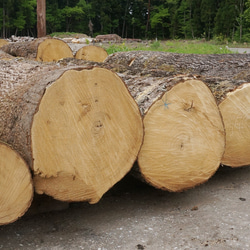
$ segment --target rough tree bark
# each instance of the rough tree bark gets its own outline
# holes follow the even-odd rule
[[[138,107],[121,79],[115,74],[108,70],[95,67],[80,67],[74,66],[70,67],[66,61],[61,64],[42,64],[35,62],[13,60],[11,61],[0,61],[1,72],[0,109],[0,139],[12,145],[23,157],[34,171],[34,184],[37,193],[45,193],[57,199],[64,201],[88,201],[93,204],[98,201],[104,193],[125,175],[131,169],[136,158],[142,142],[143,132],[142,120]]]
[[[9,60],[15,58],[9,54],[6,53],[0,50],[0,59],[3,60]]]
[[[44,38],[35,39],[34,41],[26,42],[21,42],[9,43],[1,47],[1,50],[15,57],[23,57],[28,59],[40,61],[47,62],[57,61],[63,58],[72,57],[73,57],[73,55],[72,51],[68,45],[63,41],[58,39],[54,39],[46,37],[42,37]]]
[[[46,35],[46,0],[37,0],[37,34],[38,38],[45,37]]]
[[[6,144],[0,142],[0,225],[8,224],[14,222],[26,212],[30,206],[33,196],[33,184],[30,171],[28,166],[26,163],[18,153]]]
[[[164,114],[158,115],[158,121],[151,113],[155,110],[162,108],[165,113],[171,113],[175,106],[173,100],[171,100],[175,87],[169,90],[169,85],[188,76],[203,81],[207,85],[214,95],[217,104],[220,107],[225,125],[226,133],[226,147],[225,154],[221,160],[223,164],[231,166],[241,166],[250,164],[249,148],[250,144],[249,131],[249,111],[250,113],[249,92],[250,73],[249,69],[250,59],[248,55],[233,54],[229,55],[189,55],[155,52],[144,52],[126,52],[113,54],[107,58],[106,63],[123,78],[135,100],[136,100],[144,117],[145,135],[144,142],[139,157],[139,163],[142,174],[146,180],[152,183],[151,177],[147,177],[148,171],[154,171],[150,162],[142,158],[145,156],[149,157],[150,145],[148,147],[144,146],[151,143],[151,155],[154,160],[154,169],[159,170],[156,182],[162,181],[161,168],[167,168],[169,172],[167,174],[171,176],[176,171],[178,163],[183,162],[183,154],[176,155],[177,162],[173,161],[174,164],[170,166],[160,161],[158,165],[154,155],[158,152],[163,152],[162,159],[166,160],[166,152],[173,155],[172,148],[179,143],[180,151],[183,145],[188,145],[193,146],[187,138],[191,138],[200,129],[198,137],[202,134],[202,130],[198,125],[196,130],[192,125],[182,126],[183,131],[177,126],[175,118],[169,115],[165,120]],[[188,110],[186,113],[186,119],[194,125],[194,118],[189,118],[195,110],[208,117],[207,121],[216,129],[217,127],[218,137],[214,137],[214,142],[219,141],[222,143],[220,135],[223,133],[220,126],[213,121],[214,116],[206,114],[207,108],[213,104],[207,104],[201,110],[192,96],[192,99],[187,95],[180,96],[176,94],[175,100],[179,98],[179,105],[182,103],[183,111]],[[177,181],[176,186],[168,186],[161,183],[152,184],[163,189],[176,190],[182,190]],[[154,143],[146,138],[154,136],[154,132],[160,133],[159,130],[161,130],[163,141],[159,140]],[[201,95],[201,92],[209,96],[205,89],[200,92],[193,90],[193,94],[199,95],[201,100],[205,101],[207,98]],[[182,170],[186,168],[193,171],[190,167],[190,156],[186,155],[187,165]],[[208,151],[214,148],[213,144],[208,145]],[[199,143],[201,147],[205,145],[202,139]],[[167,94],[162,96],[162,91],[167,91]],[[237,123],[232,119],[232,115],[237,119]],[[211,129],[206,125],[203,130]],[[184,176],[180,175],[179,182]],[[175,127],[179,128],[179,132],[175,130]],[[165,134],[169,134],[170,139]],[[220,151],[216,150],[215,154]],[[236,136],[232,136],[234,132]],[[157,144],[161,141],[161,145]],[[235,152],[233,156],[232,151]]]

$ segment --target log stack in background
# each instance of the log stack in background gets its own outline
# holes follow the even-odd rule
[[[9,43],[1,47],[1,50],[15,57],[22,57],[33,60],[45,62],[51,62],[55,61],[55,62],[63,58],[73,57],[73,55],[72,51],[68,45],[63,41],[59,39],[53,39],[48,37],[45,37],[37,39],[27,42],[21,42]]]

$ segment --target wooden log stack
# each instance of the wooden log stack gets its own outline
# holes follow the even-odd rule
[[[250,71],[249,70],[250,60],[249,56],[236,54],[228,55],[189,55],[155,52],[144,52],[125,52],[112,55],[105,61],[123,78],[139,106],[144,119],[145,134],[143,144],[138,157],[139,169],[143,178],[155,187],[172,191],[181,191],[204,182],[213,175],[220,163],[233,167],[245,166],[250,164],[249,115],[250,111],[249,94]],[[225,136],[222,125],[221,114],[225,125]],[[194,79],[192,83],[184,80],[189,78]],[[206,86],[202,87],[201,80]],[[224,135],[226,144],[224,148]],[[179,81],[183,82],[175,86]],[[179,89],[176,95],[174,92]],[[191,85],[193,89],[190,93]]]
[[[158,52],[124,52],[109,56],[103,64],[70,58],[47,64],[18,59],[0,60],[0,140],[4,143],[11,145],[11,149],[22,158],[32,171],[35,191],[40,194],[44,193],[62,201],[87,201],[91,203],[97,203],[104,193],[129,172],[137,158],[138,170],[136,163],[132,172],[137,173],[148,183],[158,188],[175,192],[189,189],[207,181],[216,171],[221,163],[234,167],[250,165],[249,152],[250,147],[249,126],[250,100],[249,96],[250,86],[249,59],[247,55],[186,55]],[[27,195],[25,204],[30,204],[31,195]],[[28,208],[16,213],[16,219]],[[0,210],[0,223],[5,224],[9,222],[1,220],[1,208]],[[1,192],[5,192],[5,187],[0,186]],[[14,170],[18,165],[13,163]],[[8,167],[2,167],[7,171]]]

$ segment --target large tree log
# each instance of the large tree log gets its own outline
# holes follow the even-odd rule
[[[138,159],[141,173],[147,182],[158,188],[165,189],[172,191],[182,191],[207,181],[215,172],[219,167],[225,147],[225,140],[224,129],[220,113],[210,89],[202,81],[194,80],[186,80],[175,85],[167,90],[163,96],[152,105],[144,117],[145,137]]]
[[[28,166],[19,154],[10,147],[4,143],[0,142],[0,225],[11,223],[15,221],[25,213],[28,209],[30,207],[33,196],[33,185],[30,171]]]
[[[87,201],[94,203],[98,201],[104,193],[125,175],[131,169],[136,158],[142,142],[143,132],[142,120],[138,107],[120,78],[109,70],[98,68],[71,67],[67,66],[60,68],[60,65],[41,65],[37,63],[22,62],[13,60],[12,62],[0,61],[2,86],[0,90],[0,139],[11,144],[15,149],[19,151],[32,168],[34,172],[34,183],[36,192],[50,195],[57,199],[65,201]]]
[[[85,46],[79,49],[76,53],[75,58],[78,59],[86,60],[90,61],[99,62],[104,62],[104,61],[108,56],[108,54],[105,49],[102,48],[97,46],[89,45],[90,46]]]
[[[73,57],[73,55],[72,51],[68,45],[63,41],[58,39],[54,39],[46,37],[42,37],[44,38],[35,39],[34,41],[26,42],[20,42],[10,43],[5,45],[1,47],[1,50],[13,56],[18,57],[25,57],[25,58],[39,61],[48,62],[57,61],[63,58]]]
[[[188,55],[167,53],[143,52],[123,52],[109,56],[106,61],[125,81],[134,98],[137,102],[144,117],[145,137],[138,159],[140,171],[146,181],[159,188],[175,191],[180,191],[204,182],[213,174],[218,167],[220,161],[224,164],[227,153],[230,144],[245,149],[239,157],[241,161],[240,165],[248,165],[250,160],[245,161],[249,156],[249,137],[245,135],[249,130],[249,113],[250,107],[248,98],[249,94],[248,88],[241,88],[242,83],[249,82],[250,76],[249,68],[250,58],[246,55]],[[237,106],[241,107],[242,118],[239,126],[234,125],[233,132],[237,131],[242,134],[233,141],[229,140],[230,132],[225,125],[227,131],[226,142],[227,146],[225,154],[222,160],[224,143],[223,136],[223,128],[218,109],[211,108],[227,100],[228,96],[232,97],[240,91],[234,91],[237,87],[242,89],[242,95],[246,98],[237,98]],[[175,85],[180,79],[185,79],[185,75],[191,78],[202,80],[209,87],[215,98],[214,102],[210,91],[200,83],[184,81]],[[227,123],[225,116],[229,115],[228,122],[233,122],[230,102],[224,109],[220,106],[223,117]],[[227,165],[234,166],[233,162],[227,161]],[[168,92],[162,96],[163,91]]]

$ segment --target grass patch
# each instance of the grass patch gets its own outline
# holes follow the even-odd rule
[[[233,52],[229,50],[226,45],[221,45],[215,44],[211,42],[204,42],[197,40],[192,40],[188,41],[184,40],[170,40],[168,41],[158,41],[150,42],[146,43],[146,42],[131,44],[127,43],[117,44],[113,44],[105,45],[104,47],[108,53],[109,54],[116,53],[114,52],[131,51],[135,50],[154,51],[160,51],[177,53],[192,54],[228,54]]]

